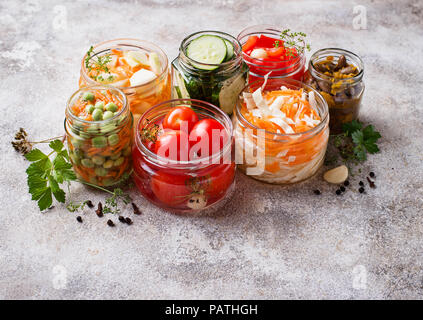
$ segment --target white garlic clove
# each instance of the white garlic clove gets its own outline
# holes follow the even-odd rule
[[[348,169],[344,164],[340,166],[332,169],[325,172],[324,177],[323,175],[324,180],[328,182],[328,183],[337,184],[343,183],[348,177]]]

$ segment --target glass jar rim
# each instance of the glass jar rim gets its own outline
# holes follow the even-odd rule
[[[145,44],[154,47],[154,51],[160,54],[164,58],[165,64],[163,69],[161,73],[156,78],[149,81],[143,84],[135,86],[121,87],[117,87],[124,90],[132,89],[136,89],[142,87],[146,87],[154,83],[158,78],[162,78],[167,72],[169,63],[168,58],[164,51],[159,47],[151,42],[134,38],[118,38],[114,39],[105,41],[93,45],[93,50],[101,46],[111,44],[115,42],[132,41],[136,42],[140,44]],[[85,62],[87,55],[87,53],[84,54],[81,64],[81,72],[85,76],[86,80],[90,81],[91,84],[96,84],[101,85],[101,83],[95,81],[87,75],[85,66]],[[115,47],[124,46],[137,46],[133,45],[122,43],[118,43]],[[106,50],[110,50],[111,48],[105,49],[100,52],[102,52]]]
[[[149,109],[139,118],[135,131],[135,145],[140,151],[142,153],[147,156],[149,160],[153,160],[153,162],[160,163],[160,161],[164,163],[179,166],[184,169],[192,168],[196,168],[197,165],[204,165],[204,163],[213,164],[213,159],[224,159],[224,155],[231,151],[232,147],[233,129],[232,121],[224,111],[212,104],[201,100],[193,99],[185,99],[173,99],[165,101],[155,105]],[[196,103],[196,106],[203,105],[205,110],[208,108],[216,112],[224,118],[226,125],[222,124],[229,135],[225,146],[215,153],[206,157],[201,157],[195,160],[181,161],[173,160],[162,157],[149,150],[146,145],[141,141],[140,128],[142,121],[149,119],[148,115],[157,109],[166,105],[171,105],[175,103],[182,105],[186,105],[192,103]]]
[[[235,61],[239,60],[241,56],[240,54],[242,51],[242,47],[238,39],[231,35],[225,32],[213,30],[202,30],[204,31],[199,31],[191,34],[185,37],[181,42],[179,49],[179,53],[183,58],[188,60],[190,63],[194,63],[199,65],[218,68],[219,67],[231,66]],[[217,64],[206,63],[200,62],[190,58],[186,53],[186,42],[195,36],[196,36],[202,34],[213,34],[222,35],[230,39],[233,43],[237,44],[237,48],[234,47],[234,55],[237,59],[233,59]],[[209,71],[216,71],[214,69]]]
[[[252,35],[260,34],[267,35],[265,34],[274,35],[281,35],[283,28],[273,25],[269,25],[263,24],[265,25],[255,25],[248,27],[244,29],[239,33],[237,37],[238,41],[242,44],[241,40]],[[253,58],[248,55],[242,51],[242,55],[247,57],[253,61],[264,62],[268,63],[266,66],[280,65],[281,64],[289,63],[295,60],[299,62],[303,59],[305,59],[305,55],[304,51],[288,60],[276,61],[267,61],[263,59],[259,58]],[[263,64],[256,64],[252,62],[248,63],[256,67],[263,67]]]
[[[358,65],[354,65],[359,68],[359,73],[355,76],[343,79],[337,79],[337,81],[342,82],[352,80],[356,82],[360,81],[363,77],[364,73],[364,64],[362,59],[356,54],[348,50],[340,48],[330,47],[332,48],[324,48],[320,49],[313,53],[310,59],[309,63],[310,69],[314,74],[318,76],[322,79],[332,79],[333,77],[327,75],[321,72],[316,69],[314,63],[317,58],[321,55],[325,53],[330,53],[332,52],[338,54],[347,54],[350,58],[352,57],[358,61]]]
[[[270,135],[275,136],[279,138],[292,137],[298,137],[317,132],[324,128],[329,118],[329,108],[327,102],[319,92],[310,86],[300,81],[286,78],[280,79],[268,78],[266,84],[266,86],[270,82],[283,82],[296,86],[300,88],[306,88],[310,91],[313,91],[314,93],[319,99],[323,105],[324,112],[322,117],[320,123],[314,127],[306,131],[297,133],[278,133],[269,131],[258,127],[249,122],[240,111],[241,105],[239,101],[241,96],[239,96],[235,109],[237,117],[240,117],[251,129],[258,130],[264,130],[265,135]],[[249,84],[243,88],[240,95],[248,89],[253,86],[264,83],[264,81],[260,79]],[[269,140],[269,137],[264,139]]]
[[[128,101],[126,96],[121,89],[108,85],[88,85],[81,88],[74,92],[71,96],[67,101],[66,108],[66,116],[72,118],[72,120],[87,124],[103,124],[111,121],[116,119],[128,110]],[[70,110],[72,102],[77,95],[84,91],[89,91],[90,89],[97,90],[108,90],[117,91],[121,97],[117,97],[122,101],[123,106],[119,112],[112,117],[108,119],[96,121],[90,121],[80,118],[76,115]]]

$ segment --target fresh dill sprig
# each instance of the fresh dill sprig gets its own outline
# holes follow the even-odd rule
[[[288,48],[292,50],[287,50],[286,55],[290,56],[295,57],[296,55],[293,49],[295,49],[296,50],[298,54],[303,53],[306,49],[310,52],[311,48],[310,44],[306,43],[304,39],[308,36],[303,32],[293,32],[292,33],[290,29],[286,29],[282,31],[280,36],[283,41],[284,39],[284,45],[287,49]]]

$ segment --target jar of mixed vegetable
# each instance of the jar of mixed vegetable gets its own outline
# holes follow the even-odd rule
[[[133,118],[129,109],[128,100],[122,91],[114,87],[102,85],[95,85],[81,88],[71,96],[67,104],[65,126],[69,156],[78,179],[99,186],[111,186],[128,177],[132,169],[132,163],[131,152],[133,131]]]
[[[189,99],[175,99],[160,104],[147,111],[141,118],[136,129],[136,136],[132,154],[134,166],[133,178],[137,187],[143,196],[156,205],[172,212],[179,213],[209,213],[214,211],[226,202],[230,197],[234,188],[234,178],[236,167],[232,155],[233,148],[232,125],[230,118],[220,109],[206,102]]]
[[[363,82],[364,66],[360,57],[353,53],[344,49],[330,48],[326,48],[318,51],[313,54],[310,60],[308,70],[305,76],[305,82],[320,92],[327,102],[329,107],[330,117],[330,126],[331,132],[336,133],[342,132],[342,125],[353,120],[357,119],[361,105],[361,102],[365,87]]]
[[[287,30],[282,30],[278,27],[270,25],[256,25],[244,29],[237,37],[242,46],[242,55],[244,60],[248,65],[250,69],[249,78],[250,83],[259,80],[263,80],[265,75],[272,79],[290,78],[295,80],[302,81],[305,69],[306,58],[304,52],[306,45],[303,39],[304,33],[292,33]]]
[[[327,104],[321,95],[314,89],[298,81],[290,79],[269,79],[265,82],[258,81],[251,84],[244,89],[238,100],[233,119],[236,149],[236,162],[241,171],[258,180],[276,184],[289,184],[305,180],[314,175],[323,163],[329,136],[329,117]]]
[[[84,57],[81,64],[81,74],[79,82],[80,87],[87,85],[100,84],[108,84],[119,88],[124,92],[128,99],[130,105],[130,109],[135,119],[137,119],[148,109],[154,105],[171,98],[171,83],[167,57],[163,51],[155,45],[146,41],[134,39],[117,39],[104,42],[91,47],[87,52]]]
[[[173,81],[174,88],[172,94],[174,98],[185,98],[196,99],[209,102],[219,107],[228,114],[232,113],[238,95],[247,82],[248,69],[247,65],[243,62],[241,55],[241,47],[238,41],[230,35],[222,32],[212,31],[202,31],[190,35],[183,40],[180,46],[179,55],[172,63]]]

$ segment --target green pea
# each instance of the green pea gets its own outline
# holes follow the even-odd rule
[[[102,110],[98,109],[96,109],[93,111],[93,115],[92,113],[93,118],[95,121],[99,121],[103,119],[103,114]]]
[[[103,110],[104,108],[104,103],[103,101],[99,101],[95,104],[95,108],[98,109],[99,109]]]
[[[96,167],[95,172],[96,175],[102,177],[106,175],[108,174],[106,173],[108,173],[106,169],[102,167]]]
[[[119,158],[118,159],[114,161],[114,166],[118,166],[122,165],[125,159],[126,158],[121,157]]]
[[[92,114],[95,108],[94,105],[90,105],[92,104],[86,106],[86,111],[88,114]]]
[[[94,98],[94,94],[88,91],[86,93],[85,91],[82,97],[83,100],[86,101],[93,101],[95,97]]]
[[[103,133],[106,134],[111,132],[116,129],[116,125],[113,123],[108,123],[104,125],[103,125],[100,130],[102,134]]]
[[[80,158],[79,158],[74,154],[70,154],[69,156],[73,164],[78,165],[81,163]]]
[[[106,120],[112,118],[114,116],[113,112],[109,111],[105,111],[103,115],[103,120]]]
[[[91,158],[92,162],[93,162],[97,165],[101,165],[105,162],[105,158],[101,156],[94,156]]]
[[[106,137],[100,136],[92,139],[92,145],[96,148],[105,148],[103,147],[107,146],[107,139],[105,138]]]
[[[111,103],[106,104],[105,108],[107,111],[116,112],[118,109],[117,105],[115,103],[109,102]]]
[[[119,136],[117,134],[113,134],[108,137],[108,141],[110,146],[116,145],[119,141]]]
[[[132,148],[129,147],[125,148],[123,154],[125,157],[130,155],[131,153],[131,149]]]
[[[103,167],[106,169],[112,168],[114,163],[114,161],[112,160],[108,160],[104,162]]]
[[[82,159],[81,162],[84,167],[90,168],[94,167],[94,163],[89,159]]]
[[[121,155],[121,152],[119,152],[115,154],[110,157],[110,159],[114,160],[118,159]]]

